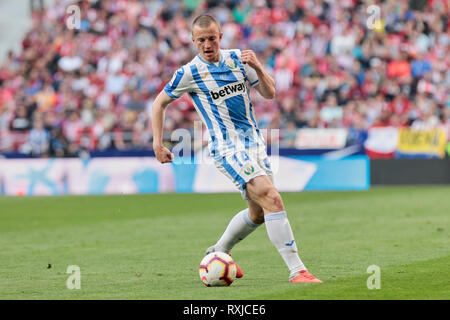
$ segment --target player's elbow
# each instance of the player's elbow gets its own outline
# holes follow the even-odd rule
[[[152,118],[159,116],[159,115],[164,113],[164,107],[160,102],[154,101],[152,105]]]
[[[167,94],[163,89],[158,95],[154,101],[152,107],[152,108],[155,106],[161,109],[165,109],[169,103],[170,104],[175,99],[167,95]]]
[[[256,85],[256,89],[260,94],[263,97],[267,99],[274,99],[275,97],[275,87],[274,83],[268,83],[264,82]]]
[[[275,97],[275,88],[269,88],[271,89],[267,90],[267,93],[266,91],[264,97],[267,99],[274,99]]]

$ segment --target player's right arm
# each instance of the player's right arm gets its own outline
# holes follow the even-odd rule
[[[169,149],[163,146],[162,139],[164,125],[165,109],[171,102],[178,98],[184,93],[189,91],[191,87],[191,77],[186,74],[184,67],[180,67],[173,75],[171,80],[166,85],[162,91],[158,95],[152,105],[152,115],[153,137],[153,147],[157,160],[162,163],[172,162],[174,158],[173,152],[172,154]]]
[[[164,147],[162,140],[163,131],[165,114],[165,108],[175,99],[170,97],[163,89],[158,95],[152,105],[152,117],[153,139],[153,147],[157,160],[162,163],[172,162],[174,158],[173,154],[168,148]]]

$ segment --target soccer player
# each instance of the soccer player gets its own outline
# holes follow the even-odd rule
[[[249,206],[235,215],[216,244],[206,250],[206,254],[217,251],[229,253],[233,247],[264,223],[270,240],[279,252],[290,271],[289,281],[295,283],[322,282],[309,273],[299,257],[297,248],[282,199],[272,181],[272,172],[264,141],[255,119],[253,106],[250,100],[248,83],[258,91],[264,98],[273,99],[275,95],[275,82],[264,69],[253,51],[249,50],[220,50],[222,35],[220,26],[216,19],[209,15],[204,14],[197,17],[192,24],[192,41],[199,52],[194,59],[177,70],[170,81],[158,95],[152,106],[153,146],[158,162],[165,163],[173,161],[174,155],[162,143],[163,124],[167,105],[184,93],[188,93],[200,117],[206,126],[210,135],[209,146],[210,153],[218,169],[230,179],[241,192]],[[242,269],[238,267],[237,277],[243,277]]]

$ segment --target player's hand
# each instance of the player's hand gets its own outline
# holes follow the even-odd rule
[[[154,151],[157,159],[160,163],[164,163],[171,162],[174,160],[174,154],[167,148],[163,146],[154,146]]]
[[[262,69],[262,66],[256,55],[253,50],[243,50],[241,53],[241,59],[244,64],[248,63],[254,70]]]

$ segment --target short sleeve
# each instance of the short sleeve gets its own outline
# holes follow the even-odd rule
[[[235,51],[239,58],[244,68],[245,75],[251,86],[255,86],[259,81],[256,71],[251,67],[247,64],[243,64],[242,62],[241,55],[241,51],[242,50],[238,49]]]
[[[236,54],[239,61],[241,65],[241,69],[242,71],[242,65],[243,67],[244,78],[245,76],[249,82],[251,86],[255,86],[259,81],[256,71],[251,67],[247,64],[243,64],[242,62],[241,55],[241,50],[239,49],[233,49],[235,50],[231,50],[232,54]]]
[[[174,99],[175,99],[179,98],[182,94],[189,91],[189,88],[190,82],[185,72],[184,67],[181,67],[173,74],[172,79],[168,82],[164,88],[164,90],[167,94],[169,96]]]
[[[251,86],[255,86],[259,81],[256,71],[251,67],[247,64],[244,64],[244,69],[246,73],[247,77],[248,80]]]

